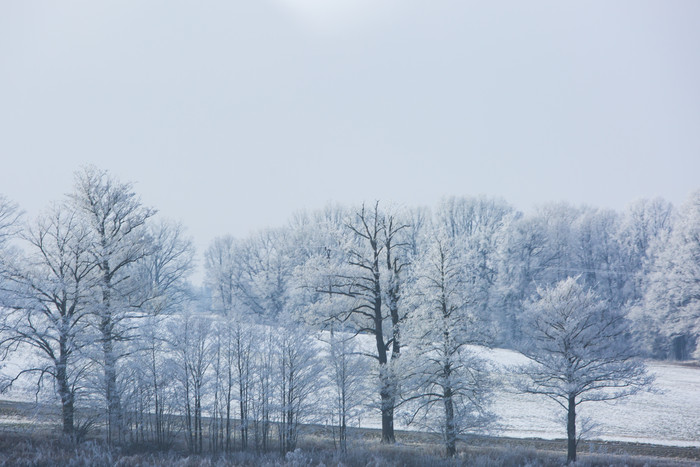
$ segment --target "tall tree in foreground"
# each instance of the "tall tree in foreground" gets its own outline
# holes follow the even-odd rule
[[[104,391],[108,412],[108,438],[110,442],[122,440],[124,433],[119,388],[117,382],[119,360],[125,355],[121,345],[128,340],[131,331],[129,321],[139,304],[132,303],[134,299],[143,300],[145,295],[139,284],[131,275],[137,263],[150,253],[150,244],[145,222],[156,212],[142,206],[131,184],[119,182],[106,172],[88,166],[76,174],[75,187],[71,199],[89,229],[92,243],[90,247],[94,264],[100,275],[98,296],[94,310],[100,337],[104,375]]]
[[[414,266],[415,281],[412,288],[411,299],[415,306],[407,320],[408,340],[411,350],[412,382],[414,411],[412,419],[420,418],[429,422],[440,421],[440,426],[435,427],[443,433],[447,456],[456,456],[456,443],[459,436],[466,430],[485,426],[493,417],[488,410],[491,388],[484,361],[468,346],[488,344],[491,340],[483,319],[478,314],[481,304],[473,297],[479,297],[469,280],[469,270],[455,238],[451,238],[443,232],[436,236]]]
[[[380,404],[382,419],[382,443],[395,443],[394,424],[394,413],[398,388],[398,384],[394,369],[401,351],[400,323],[403,317],[399,312],[399,305],[401,281],[399,277],[405,263],[405,259],[402,251],[407,245],[401,241],[401,233],[407,226],[401,223],[396,216],[381,212],[378,203],[371,209],[366,209],[364,205],[355,215],[353,221],[347,223],[346,227],[350,234],[347,269],[335,278],[339,280],[328,288],[330,294],[340,294],[352,299],[352,306],[337,317],[344,322],[351,322],[357,325],[357,332],[374,334],[377,353],[373,356],[379,364],[380,392]],[[385,320],[389,327],[389,332],[384,330]]]
[[[5,273],[4,289],[6,299],[1,302],[7,308],[0,322],[0,349],[9,350],[20,348],[33,350],[40,357],[36,365],[22,369],[17,376],[28,373],[34,373],[40,376],[37,383],[40,387],[46,374],[52,378],[60,398],[62,410],[63,433],[71,437],[74,433],[74,407],[77,388],[84,374],[86,363],[80,356],[80,351],[87,343],[88,308],[89,298],[94,282],[92,273],[95,268],[88,250],[88,234],[76,217],[75,212],[63,206],[56,206],[20,236],[29,246],[29,254],[9,263],[4,257],[0,262]]]
[[[403,237],[407,226],[400,221],[397,216],[383,212],[377,203],[369,210],[364,205],[347,220],[342,231],[341,254],[329,250],[311,259],[305,267],[318,297],[325,295],[328,300],[324,303],[315,303],[314,307],[327,310],[328,321],[342,329],[352,330],[359,334],[368,334],[374,337],[376,353],[367,354],[378,362],[380,388],[379,392],[382,423],[382,443],[395,443],[394,416],[398,386],[394,368],[400,354],[401,344],[400,327],[404,317],[399,309],[401,297],[401,275],[407,260],[407,243]]]
[[[576,409],[583,402],[613,400],[634,394],[651,385],[653,378],[647,374],[645,366],[637,356],[628,323],[623,313],[607,307],[594,292],[584,289],[575,278],[568,278],[549,288],[537,290],[540,298],[529,306],[523,318],[523,328],[527,338],[521,352],[531,359],[532,363],[520,369],[523,378],[520,382],[520,389],[527,393],[544,395],[552,399],[567,411],[567,462],[574,462],[576,458],[577,435],[576,430]]]

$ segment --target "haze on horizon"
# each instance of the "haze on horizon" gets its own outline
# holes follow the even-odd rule
[[[367,1],[275,0],[192,3],[84,0],[71,2],[26,1],[0,3],[0,191],[33,215],[71,189],[74,170],[90,162],[135,185],[145,204],[156,208],[166,217],[183,221],[201,252],[216,235],[242,235],[265,226],[282,224],[295,210],[320,208],[331,201],[350,203],[378,199],[411,205],[433,205],[445,195],[499,195],[521,210],[552,200],[620,209],[637,198],[662,196],[677,205],[700,186],[700,53],[700,3],[692,1],[666,3],[645,1],[567,3],[557,2],[471,2]]]

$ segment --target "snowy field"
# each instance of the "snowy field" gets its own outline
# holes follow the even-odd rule
[[[649,371],[656,376],[656,391],[652,393],[643,393],[615,402],[593,402],[580,406],[579,416],[592,419],[593,428],[587,438],[613,441],[634,442],[679,446],[700,446],[700,368],[664,362],[648,362]],[[566,437],[565,413],[560,406],[545,397],[513,393],[506,390],[501,390],[493,407],[500,418],[500,428],[497,434],[513,437],[533,437],[551,439]],[[522,363],[526,359],[516,352],[498,349],[490,352],[492,361],[503,366]],[[504,382],[508,379],[504,373]]]
[[[649,369],[656,377],[655,392],[639,394],[617,402],[600,402],[584,404],[579,408],[579,417],[592,419],[594,428],[585,438],[613,441],[634,442],[675,446],[691,446],[700,447],[700,367],[664,362],[648,362]],[[498,390],[492,409],[499,417],[498,424],[489,434],[520,438],[562,439],[566,437],[565,424],[565,413],[561,407],[545,397],[519,394],[509,388],[508,367],[526,362],[526,358],[514,351],[500,349],[482,350],[493,364],[499,380],[503,382],[502,389]],[[24,383],[0,396],[4,400],[34,402],[35,392]],[[17,353],[4,363],[1,372],[7,374],[28,360],[28,356]],[[379,413],[362,417],[362,427],[381,427]],[[362,347],[371,346],[372,340],[362,336]],[[413,429],[401,425],[400,417],[396,421],[398,429]]]
[[[653,392],[644,392],[618,401],[585,403],[578,407],[577,416],[579,420],[589,419],[591,428],[585,438],[611,441],[636,442],[663,445],[700,447],[700,367],[667,362],[648,361],[648,370],[656,379]],[[497,426],[488,434],[519,438],[566,439],[566,413],[563,408],[547,397],[518,393],[514,391],[510,382],[509,368],[527,363],[528,359],[516,351],[501,349],[481,349],[485,358],[492,363],[494,370],[502,384],[496,395],[492,408],[498,417]],[[363,349],[372,352],[373,340],[361,335]],[[363,426],[382,427],[378,415],[375,420],[363,420]],[[401,425],[399,418],[395,422],[400,429],[412,429]]]

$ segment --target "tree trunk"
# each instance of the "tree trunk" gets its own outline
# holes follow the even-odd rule
[[[74,433],[74,400],[73,395],[69,388],[66,386],[65,382],[59,382],[60,388],[60,394],[62,406],[63,432],[65,435],[72,436]]]
[[[445,411],[445,435],[446,453],[447,457],[454,457],[456,454],[456,437],[457,439],[454,415],[454,410],[452,390],[450,386],[444,388],[443,398]]]
[[[391,383],[385,378],[381,393],[382,436],[381,443],[386,444],[395,444],[394,423],[394,411],[395,399],[394,397]]]
[[[567,433],[567,463],[571,463],[576,461],[576,406],[575,395],[569,395],[568,402],[568,410]]]
[[[61,336],[60,341],[60,354],[57,366],[56,376],[62,407],[63,433],[71,437],[74,433],[74,395],[69,385],[67,370],[68,363],[67,350],[67,345],[65,336]]]
[[[244,349],[242,341],[241,328],[239,327],[236,332],[236,360],[238,375],[240,422],[241,448],[243,450],[248,448],[248,426],[249,422],[248,415],[248,396],[249,372],[247,367],[249,360],[245,360],[243,353]],[[245,357],[247,358],[249,354],[246,348]]]
[[[116,366],[117,362],[113,347],[113,337],[109,329],[109,322],[107,327],[103,321],[103,347],[105,366],[104,371],[106,396],[108,409],[108,443],[121,442],[123,433],[122,419],[120,397],[117,386]]]
[[[344,387],[342,391],[341,412],[340,424],[339,431],[339,440],[340,448],[342,453],[347,453],[347,425],[346,416],[347,412],[346,403],[346,392]]]
[[[248,415],[246,401],[247,403],[247,396],[241,388],[240,392],[241,394],[239,403],[240,407],[240,425],[241,445],[241,449],[243,450],[247,449],[248,443]]]
[[[377,337],[377,344],[382,343],[379,354],[381,389],[380,393],[381,403],[382,429],[382,435],[381,442],[385,444],[391,444],[395,443],[394,426],[394,411],[395,401],[394,386],[391,375],[388,368],[386,351],[383,345],[383,340],[380,333]],[[377,327],[381,332],[381,326]]]
[[[102,305],[100,327],[104,359],[105,396],[107,401],[108,423],[108,441],[110,444],[116,442],[120,443],[122,441],[123,429],[120,396],[117,385],[117,356],[114,347],[115,342],[114,323],[112,314],[111,289],[111,274],[109,264],[104,260],[101,266],[103,272],[102,299]]]
[[[232,387],[230,380],[227,393],[226,411],[225,440],[225,450],[227,453],[231,451],[231,436],[232,432],[231,427],[231,385]]]

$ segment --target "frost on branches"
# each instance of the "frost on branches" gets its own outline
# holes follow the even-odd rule
[[[568,462],[576,461],[576,408],[584,402],[613,400],[634,394],[652,384],[652,378],[647,373],[644,363],[637,358],[636,347],[632,341],[629,325],[624,314],[607,306],[594,292],[584,289],[578,282],[578,278],[567,278],[552,287],[538,290],[539,299],[530,304],[523,317],[523,328],[527,338],[523,346],[522,353],[531,359],[532,363],[520,369],[520,388],[523,392],[548,396],[567,411]]]
[[[692,356],[700,356],[700,346],[697,339],[700,334],[700,191],[693,193],[681,209],[670,236],[661,249],[649,275],[647,291],[643,304],[643,310],[649,317],[653,327],[659,330],[663,341],[660,345],[663,355],[679,360],[685,360]]]
[[[467,431],[485,427],[493,418],[488,409],[492,389],[485,362],[471,346],[487,344],[490,340],[484,321],[478,315],[480,303],[474,298],[479,296],[470,282],[467,265],[455,238],[439,232],[414,267],[414,280],[410,295],[410,301],[413,306],[407,320],[406,332],[410,353],[405,360],[411,368],[406,368],[407,377],[405,382],[412,392],[407,398],[411,421],[418,421],[443,433],[447,456],[455,456],[457,438]]]

